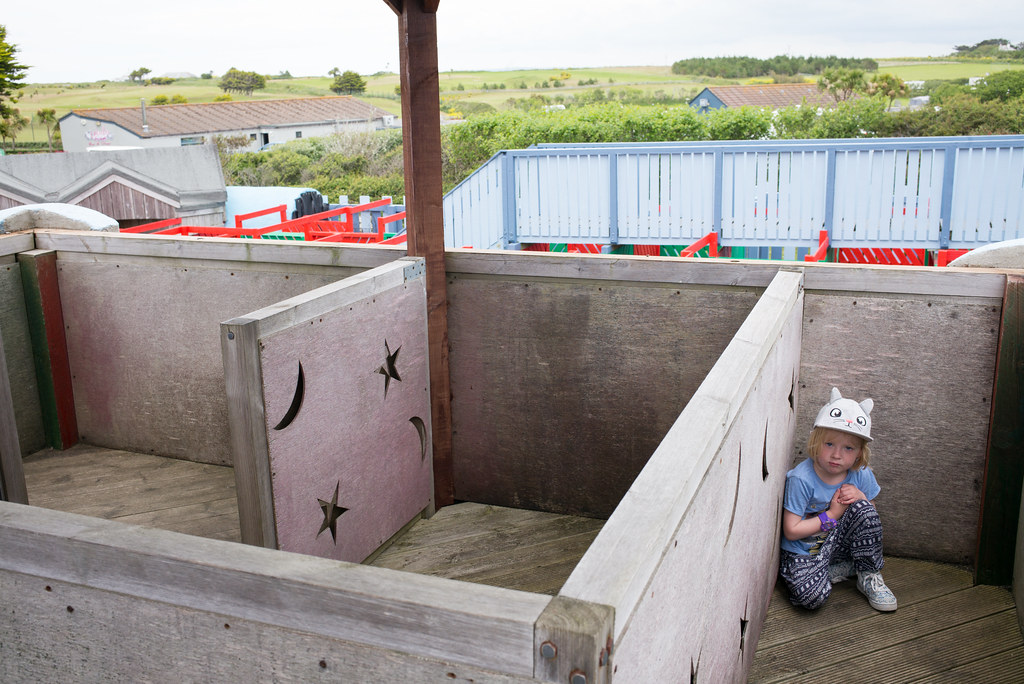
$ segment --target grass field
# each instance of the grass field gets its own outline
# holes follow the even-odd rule
[[[687,100],[709,84],[741,82],[673,74],[669,65],[597,68],[495,71],[452,71],[439,73],[439,85],[444,106],[456,109],[461,102],[485,103],[500,110],[510,98],[525,98],[537,93],[547,96],[567,95],[581,90],[635,88],[650,94],[660,91],[668,98]],[[189,103],[211,102],[221,94],[216,79],[181,79],[165,86],[120,82],[46,84],[27,84],[22,90],[18,106],[22,114],[32,118],[32,123],[19,134],[18,142],[46,142],[46,129],[34,119],[40,108],[55,108],[58,119],[74,109],[138,106],[141,99],[151,102],[157,95],[185,97]],[[1024,69],[1024,65],[989,62],[949,62],[930,60],[901,59],[880,61],[879,71],[891,73],[905,80],[929,80],[969,78],[1004,69]],[[268,79],[266,88],[250,96],[233,95],[234,100],[252,100],[328,96],[333,78],[323,76],[286,79]],[[394,114],[400,114],[400,102],[396,94],[399,78],[396,73],[365,76],[368,90],[359,98]],[[563,87],[537,87],[544,82],[553,83],[555,78],[562,83]],[[596,81],[582,87],[579,81]]]

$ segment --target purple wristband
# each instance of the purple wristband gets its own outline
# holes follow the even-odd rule
[[[821,525],[821,530],[826,532],[831,530],[836,527],[837,521],[829,517],[827,511],[820,512],[818,515]]]

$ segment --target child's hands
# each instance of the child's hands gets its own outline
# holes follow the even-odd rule
[[[849,504],[843,502],[843,488],[850,485],[845,485],[836,490],[832,496],[828,510],[828,514],[832,519],[837,520],[844,514]]]
[[[866,499],[866,496],[855,486],[851,484],[845,484],[836,490],[831,500],[828,512],[833,519],[838,520],[845,512],[848,507],[857,501]]]
[[[852,505],[854,503],[859,500],[866,500],[866,496],[855,486],[851,484],[844,484],[837,490],[838,502],[846,506]]]

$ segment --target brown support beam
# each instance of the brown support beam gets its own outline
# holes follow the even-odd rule
[[[435,500],[438,507],[450,504],[454,499],[452,460],[451,411],[448,342],[446,279],[442,203],[441,152],[436,17],[437,0],[384,0],[399,14],[400,80],[402,108],[408,255],[425,258],[426,280]]]
[[[1014,556],[1024,477],[1024,277],[1008,276],[1002,314],[985,473],[975,580],[978,584],[1009,585],[1013,580]]]

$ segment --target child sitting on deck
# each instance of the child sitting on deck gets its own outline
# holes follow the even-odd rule
[[[877,611],[894,611],[897,607],[896,598],[886,586],[880,573],[883,563],[881,522],[872,502],[881,489],[868,466],[872,399],[857,402],[842,397],[838,389],[833,388],[829,402],[818,413],[808,441],[808,458],[787,473],[783,508],[780,573],[788,588],[792,604],[811,609],[819,608],[830,595],[832,583],[842,581],[856,572],[858,588]]]

